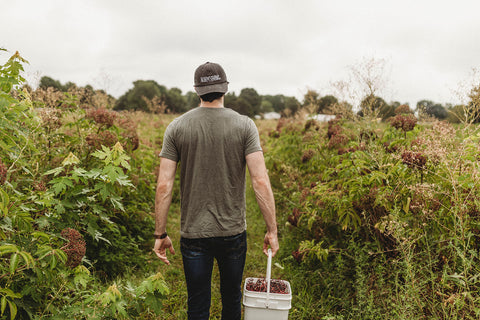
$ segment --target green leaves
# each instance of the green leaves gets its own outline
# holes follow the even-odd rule
[[[131,158],[127,155],[126,155],[122,146],[118,141],[111,150],[110,149],[102,145],[102,150],[98,150],[91,155],[98,158],[102,160],[106,164],[112,164],[116,167],[122,167],[130,171],[130,166],[128,160]]]
[[[303,253],[307,254],[307,256],[316,257],[319,261],[323,261],[327,259],[329,253],[329,249],[325,248],[323,248],[324,244],[323,240],[315,244],[315,240],[305,240],[300,243],[299,247],[299,251]]]
[[[3,317],[3,315],[6,309],[7,304],[8,304],[10,313],[10,319],[15,319],[17,312],[17,307],[14,301],[12,300],[22,298],[22,295],[18,293],[14,293],[11,289],[7,288],[0,288],[0,295],[2,296],[0,300],[0,313]]]
[[[0,212],[2,215],[3,216],[7,216],[8,214],[9,208],[9,204],[10,202],[8,194],[0,187]]]
[[[9,271],[12,275],[16,272],[19,267],[19,265],[22,261],[22,269],[27,269],[34,266],[35,262],[33,258],[29,252],[20,250],[16,245],[12,244],[6,244],[0,246],[0,256],[11,254],[10,256]]]
[[[62,161],[62,167],[64,167],[70,165],[75,165],[80,163],[80,161],[77,156],[75,156],[71,151],[68,156]]]
[[[24,78],[20,74],[20,72],[24,71],[23,67],[23,63],[29,63],[25,59],[21,57],[17,50],[15,54],[10,57],[8,61],[4,65],[0,65],[0,89],[4,94],[9,94],[12,89],[16,86],[23,82],[24,82]],[[4,48],[2,51],[6,51]]]
[[[160,272],[150,276],[146,279],[137,287],[136,291],[137,295],[141,295],[147,293],[152,293],[156,291],[166,296],[169,292],[168,286],[167,285],[162,274]]]
[[[91,123],[85,119],[85,109],[74,109],[76,101],[68,104],[69,110],[55,108],[55,101],[51,107],[51,113],[42,113],[34,109],[28,92],[18,89],[23,80],[21,74],[25,60],[17,53],[4,65],[0,67],[0,157],[3,169],[0,184],[0,317],[13,319],[19,314],[28,314],[32,317],[65,319],[76,318],[100,319],[105,317],[116,318],[127,318],[149,308],[159,310],[162,287],[154,285],[158,290],[135,295],[132,290],[118,298],[111,287],[103,297],[103,304],[98,298],[103,288],[96,279],[97,274],[115,277],[128,270],[142,266],[147,257],[142,253],[145,234],[151,234],[152,221],[147,213],[152,205],[152,191],[148,184],[151,177],[142,180],[146,194],[139,205],[132,191],[134,187],[128,175],[131,169],[130,158],[119,143],[110,148],[104,146],[99,150],[92,153],[94,147],[85,137],[101,127],[92,128]],[[58,235],[66,228],[73,228],[85,237],[87,256],[81,261],[96,271],[92,274],[83,264],[72,270],[66,263],[72,257],[78,258],[85,247],[68,246],[69,242]],[[123,135],[125,128],[117,128],[111,124],[106,138],[118,139],[126,144],[131,137],[137,138],[134,126],[128,128],[129,137]],[[151,154],[148,160],[154,165],[154,158]],[[54,130],[45,130],[46,125],[51,125]],[[151,167],[142,172],[151,174]],[[139,214],[137,207],[142,208]]]

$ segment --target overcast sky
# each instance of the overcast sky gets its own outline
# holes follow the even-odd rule
[[[381,0],[289,1],[285,0],[195,1],[138,0],[134,1],[112,0],[22,0],[12,1],[0,0],[0,47],[7,49],[9,53],[0,53],[1,63],[17,50],[31,63],[26,68],[26,77],[33,86],[43,76],[49,76],[64,83],[70,81],[80,85],[92,84],[95,89],[105,89],[117,98],[127,91],[136,79],[153,80],[169,88],[178,87],[184,92],[192,90],[193,72],[197,66],[207,61],[218,62],[224,67],[230,82],[230,90],[238,94],[242,88],[254,88],[261,94],[282,94],[301,98],[308,89],[316,90],[322,95],[338,93],[331,84],[342,80],[354,88],[351,67],[358,68],[371,59],[383,66],[379,95],[387,101],[408,102],[413,108],[418,100],[426,99],[441,103],[458,102],[458,97],[454,92],[472,73],[472,69],[480,66],[480,2],[473,0],[409,0],[395,1]]]

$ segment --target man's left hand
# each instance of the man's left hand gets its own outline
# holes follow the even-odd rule
[[[167,257],[166,252],[167,247],[172,255],[176,254],[172,244],[172,243],[169,237],[167,236],[166,238],[162,239],[156,239],[155,242],[154,248],[153,250],[160,260],[162,260],[165,264],[170,265],[170,263]]]

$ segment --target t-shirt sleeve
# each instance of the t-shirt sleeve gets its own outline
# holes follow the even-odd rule
[[[261,151],[262,151],[260,140],[257,127],[252,119],[248,118],[247,123],[246,133],[245,148],[245,155],[247,155],[254,152]]]
[[[178,162],[179,160],[179,155],[178,150],[175,144],[174,131],[174,127],[173,123],[170,123],[165,131],[163,140],[163,144],[162,149],[159,155],[161,157],[169,159],[173,161]]]

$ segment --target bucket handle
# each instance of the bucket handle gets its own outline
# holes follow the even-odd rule
[[[271,270],[272,256],[272,252],[270,248],[269,247],[268,252],[267,268],[266,275],[267,289],[266,304],[267,309],[269,306],[269,300],[270,288]]]

